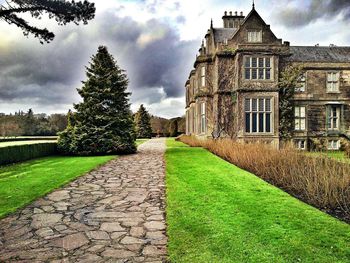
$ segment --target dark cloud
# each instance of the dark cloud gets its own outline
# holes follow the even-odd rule
[[[69,26],[60,28],[55,39],[50,45],[39,45],[36,40],[26,39],[14,42],[10,49],[0,50],[0,102],[11,102],[16,103],[25,99],[30,107],[31,102],[42,105],[57,105],[57,108],[77,101],[78,97],[76,88],[81,86],[80,81],[85,79],[85,67],[99,45],[107,45],[110,51],[114,55],[120,66],[126,70],[130,80],[130,89],[133,93],[133,99],[147,103],[156,103],[165,98],[174,98],[183,96],[184,92],[183,86],[193,61],[193,55],[196,51],[198,44],[194,41],[181,41],[178,32],[166,22],[161,20],[151,20],[144,24],[140,23],[129,17],[120,18],[109,12],[105,12],[97,17],[94,22],[87,26],[81,27]],[[7,110],[0,108],[0,112]]]
[[[295,3],[300,3],[299,7],[288,7],[283,10],[279,12],[277,16],[282,23],[286,26],[291,27],[299,27],[304,26],[316,21],[316,20],[324,18],[328,19],[340,15],[342,16],[344,20],[350,20],[350,0],[314,0],[310,1],[308,5],[305,6],[305,1],[301,4],[303,2],[294,0]]]

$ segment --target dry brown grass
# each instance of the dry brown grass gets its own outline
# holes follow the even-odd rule
[[[307,156],[303,153],[297,151],[290,147],[280,150],[276,150],[265,144],[241,144],[228,139],[212,140],[201,140],[194,137],[187,136],[183,136],[178,139],[191,146],[200,147],[204,147],[213,153],[243,169],[248,171],[281,188],[308,203],[338,216],[347,221],[350,219],[350,165],[327,157],[319,157]]]

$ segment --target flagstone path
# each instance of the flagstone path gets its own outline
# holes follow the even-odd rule
[[[137,154],[120,157],[76,180],[65,187],[50,194],[8,217],[0,220],[0,262],[101,262],[166,262],[166,242],[167,244],[165,217],[165,187],[164,182],[165,166],[164,161],[165,139],[153,139],[141,145]]]

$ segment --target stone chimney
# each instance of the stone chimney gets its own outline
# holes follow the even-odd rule
[[[243,21],[245,17],[243,15],[243,11],[242,13],[241,11],[239,16],[237,11],[234,12],[234,15],[232,11],[229,12],[229,14],[226,10],[224,13],[224,16],[222,17],[223,21],[223,24],[224,28],[233,28],[237,29],[240,25],[242,21]]]

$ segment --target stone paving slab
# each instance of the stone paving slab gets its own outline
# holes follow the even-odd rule
[[[118,262],[166,262],[166,246],[167,242],[165,216],[165,187],[164,183],[165,169],[164,159],[165,145],[165,139],[153,139],[139,146],[138,154],[120,157],[76,180],[65,187],[54,192],[0,221],[0,262]]]

